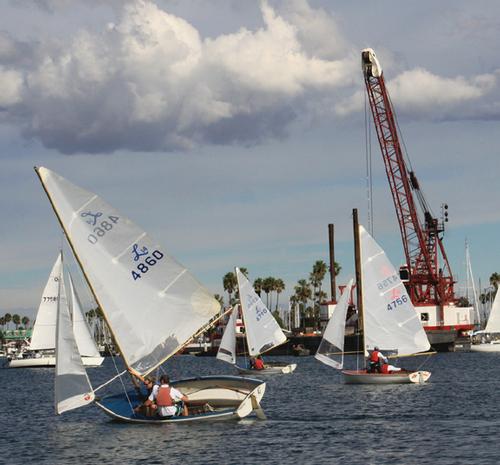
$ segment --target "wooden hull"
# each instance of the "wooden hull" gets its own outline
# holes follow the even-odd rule
[[[266,364],[265,368],[261,370],[250,369],[237,366],[238,372],[241,374],[257,376],[261,375],[284,374],[291,374],[296,368],[298,364],[285,364],[287,365],[279,364]]]
[[[259,404],[265,392],[265,383],[260,380],[230,376],[208,376],[181,380],[170,383],[190,398],[187,406],[193,410],[208,404],[212,410],[188,415],[166,418],[156,417],[148,417],[133,412],[127,399],[124,394],[109,396],[96,401],[97,405],[108,415],[114,419],[122,422],[142,424],[178,423],[208,421],[235,420],[246,417],[254,412],[259,416],[264,416]],[[134,390],[127,393],[133,406],[140,403]]]
[[[479,344],[472,344],[470,348],[471,351],[476,352],[488,352],[492,353],[496,352],[500,352],[500,344],[498,343],[481,343]]]
[[[389,384],[418,384],[425,383],[430,377],[432,373],[425,371],[403,371],[389,374],[373,373],[367,373],[366,370],[346,370],[342,372],[345,384],[382,384],[380,385]]]
[[[56,359],[55,356],[43,356],[45,357],[34,358],[26,358],[14,359],[10,360],[7,366],[10,368],[24,368],[47,367],[54,367],[56,363]],[[104,361],[104,357],[82,357],[82,361],[84,366],[91,367],[97,367],[101,365]]]

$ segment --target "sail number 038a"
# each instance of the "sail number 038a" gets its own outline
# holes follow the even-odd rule
[[[136,267],[136,270],[132,270],[131,273],[134,280],[141,278],[143,274],[147,273],[149,269],[155,265],[160,260],[164,257],[164,254],[160,251],[156,249],[149,255],[145,258],[143,262],[139,263]]]
[[[100,224],[93,228],[93,233],[88,235],[88,240],[91,244],[95,244],[98,242],[99,238],[104,236],[109,231],[113,229],[113,225],[117,223],[120,217],[110,215],[107,217],[109,220],[104,220],[97,224]]]

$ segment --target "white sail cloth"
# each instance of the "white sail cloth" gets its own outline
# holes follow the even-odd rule
[[[56,343],[55,339],[57,314],[59,280],[62,273],[62,265],[61,254],[59,254],[49,276],[49,278],[43,292],[41,300],[34,324],[33,331],[29,347],[32,350],[46,350],[55,349]]]
[[[70,299],[69,299],[71,311],[73,318],[73,330],[78,349],[81,355],[81,356],[92,357],[101,357],[87,321],[84,316],[79,299],[71,276],[68,272],[69,277]]]
[[[236,364],[236,323],[238,312],[238,306],[235,306],[232,311],[225,328],[224,332],[219,348],[216,358],[231,364]]]
[[[335,307],[333,314],[324,332],[323,337],[318,348],[315,358],[323,363],[338,369],[343,369],[345,330],[346,318],[353,281],[352,278],[345,288],[343,293],[339,301]]]
[[[489,333],[500,333],[500,292],[497,291],[490,313],[486,327],[485,331]]]
[[[236,267],[236,274],[238,283],[240,300],[245,328],[245,333],[248,345],[249,356],[256,356],[265,352],[285,342],[286,337],[270,311],[265,305],[255,291],[252,285],[240,270]]]
[[[184,267],[168,256],[164,248],[159,245],[143,230],[96,195],[78,187],[48,169],[40,167],[37,172],[93,292],[102,310],[127,365],[143,375],[148,373],[172,355],[219,312],[220,306],[211,293],[200,284]],[[144,206],[153,211],[154,204]]]
[[[61,272],[59,283],[57,318],[55,385],[55,400],[56,412],[59,414],[86,405],[94,400],[94,394],[84,367],[81,358],[74,336],[64,284],[63,276]]]
[[[361,249],[361,266],[363,293],[363,315],[365,351],[373,350],[377,345],[381,350],[394,352],[401,356],[429,350],[430,346],[427,336],[422,326],[419,316],[414,307],[398,274],[382,249],[360,224],[359,228]]]

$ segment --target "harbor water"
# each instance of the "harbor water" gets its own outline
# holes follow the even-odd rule
[[[312,357],[277,357],[273,360],[297,362],[298,366],[294,374],[269,376],[262,404],[268,420],[251,417],[238,421],[171,425],[131,425],[114,422],[95,406],[88,406],[59,416],[55,416],[53,402],[54,369],[0,369],[1,463],[10,464],[211,464],[441,464],[496,464],[500,462],[500,354],[464,353],[440,353],[428,360],[424,368],[433,372],[430,382],[424,385],[398,385],[380,386],[344,385],[337,371],[320,363]],[[165,365],[172,378],[214,374],[237,374],[232,367],[211,357],[176,356]],[[102,367],[88,370],[93,385],[98,386],[116,373],[113,359],[108,357]]]

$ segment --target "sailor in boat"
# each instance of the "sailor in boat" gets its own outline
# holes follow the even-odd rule
[[[143,402],[134,408],[134,412],[141,414],[145,416],[153,416],[156,412],[155,407],[157,407],[153,404],[146,403],[152,393],[154,387],[156,383],[154,377],[148,377],[144,378],[143,384],[143,388],[137,383],[136,379],[133,375],[131,378],[139,397]]]
[[[144,405],[149,406],[156,404],[156,412],[159,417],[165,418],[182,415],[183,416],[188,416],[188,409],[186,403],[189,399],[177,389],[169,385],[170,381],[168,375],[162,375],[160,378],[160,384],[154,386],[150,396],[145,402]]]
[[[367,372],[370,373],[377,373],[375,372],[382,373],[382,367],[384,364],[388,364],[388,360],[379,349],[377,346],[376,346],[369,356]]]
[[[387,363],[384,363],[381,368],[381,373],[384,374],[389,374],[398,372],[402,371],[402,369],[398,367],[391,365]]]
[[[263,370],[265,367],[262,357],[259,355],[251,361],[251,368],[255,370]]]

